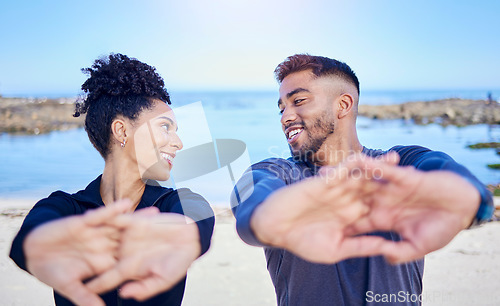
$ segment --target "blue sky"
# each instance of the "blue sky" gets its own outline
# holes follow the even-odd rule
[[[303,52],[331,57],[347,62],[360,78],[362,89],[377,90],[406,89],[500,89],[500,28],[498,24],[500,1],[359,0],[347,1],[250,0],[246,1],[229,0],[141,1],[124,0],[96,1],[35,1],[19,0],[0,2],[0,94],[10,96],[77,95],[85,77],[79,69],[90,66],[95,58],[113,52],[120,52],[139,59],[156,67],[165,80],[169,90],[270,90],[278,89],[273,77],[274,67],[289,55]]]

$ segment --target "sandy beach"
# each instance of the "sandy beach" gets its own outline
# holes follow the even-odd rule
[[[274,290],[266,269],[266,264],[262,250],[245,244],[238,238],[234,226],[234,220],[231,215],[226,213],[218,216],[212,247],[209,252],[193,264],[189,272],[187,286],[183,305],[189,306],[200,305],[276,305]],[[424,292],[422,296],[424,305],[500,305],[500,222],[491,222],[479,228],[461,232],[448,246],[427,256],[424,277]],[[17,267],[8,257],[8,253],[12,239],[19,228],[26,213],[33,204],[34,200],[0,199],[0,305],[53,305],[52,293],[51,289]]]

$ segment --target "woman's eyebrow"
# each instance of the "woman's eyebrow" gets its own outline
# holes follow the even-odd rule
[[[178,126],[176,124],[171,118],[164,116],[159,116],[161,117],[157,117],[156,120],[163,120],[161,119],[169,121],[172,125],[176,127],[176,131],[178,130]]]

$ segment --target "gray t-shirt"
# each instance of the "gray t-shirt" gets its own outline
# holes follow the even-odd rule
[[[278,305],[402,305],[420,305],[422,300],[422,282],[424,266],[424,259],[397,265],[390,265],[382,256],[349,259],[330,265],[312,263],[304,260],[285,250],[266,246],[259,242],[250,228],[250,219],[254,210],[273,192],[278,189],[314,175],[317,169],[312,165],[302,161],[296,161],[292,159],[270,158],[253,165],[238,182],[231,197],[231,202],[237,222],[238,235],[248,244],[264,247],[268,268],[277,296]],[[444,153],[417,146],[399,146],[389,149],[400,154],[400,166],[411,165],[423,171],[442,169],[457,173],[481,186],[480,182],[466,169]],[[402,240],[398,234],[390,232],[379,232],[370,234],[383,236],[387,239],[395,241]],[[386,151],[363,148],[363,153],[373,157],[388,153]]]

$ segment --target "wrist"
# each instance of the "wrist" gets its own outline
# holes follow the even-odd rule
[[[275,218],[269,218],[274,214],[269,213],[266,208],[266,201],[257,207],[253,213],[250,219],[250,228],[253,233],[258,241],[262,244],[268,246],[280,246],[278,240],[281,236],[278,231],[276,227],[280,222]],[[273,195],[269,196],[272,197]]]
[[[477,211],[476,211],[473,219],[468,228],[474,228],[479,226],[489,221],[492,217],[494,212],[494,208],[493,199],[491,192],[483,185],[479,183],[475,182],[471,182],[479,193],[480,197],[480,202]]]
[[[266,221],[265,212],[261,212],[264,210],[263,206],[264,202],[263,204],[256,208],[252,215],[250,219],[250,228],[253,233],[254,234],[256,239],[261,243],[265,245],[270,245],[271,243],[270,239],[267,237],[265,229],[266,227]]]

